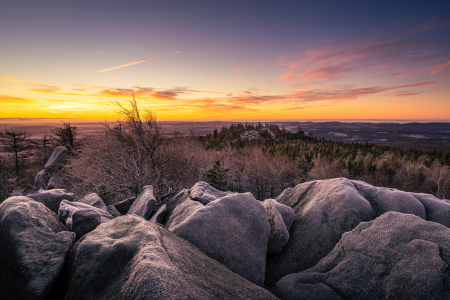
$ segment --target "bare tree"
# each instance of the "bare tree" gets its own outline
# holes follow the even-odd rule
[[[65,123],[63,120],[63,127],[57,127],[52,130],[52,131],[57,137],[57,141],[59,145],[64,146],[67,148],[70,154],[73,154],[78,144],[76,141],[76,138],[78,134],[76,130],[76,126],[71,126],[71,124],[69,123]]]
[[[23,161],[25,157],[23,154],[29,150],[31,150],[33,147],[28,135],[25,131],[17,131],[9,130],[5,127],[5,131],[0,133],[1,142],[3,143],[4,147],[4,151],[12,154],[14,161],[14,168],[16,176],[20,176],[23,168]]]

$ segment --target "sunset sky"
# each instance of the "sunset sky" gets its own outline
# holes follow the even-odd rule
[[[300,1],[186,1],[102,1],[29,1],[2,1],[0,8],[0,118],[117,119],[115,102],[131,99],[133,93],[140,106],[155,109],[159,120],[233,120],[248,121],[322,119],[393,119],[450,121],[450,1],[343,1]]]

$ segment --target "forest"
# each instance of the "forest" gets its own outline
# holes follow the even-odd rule
[[[25,194],[35,189],[34,180],[56,146],[61,145],[68,147],[69,154],[63,166],[56,172],[62,182],[61,187],[73,192],[77,200],[91,191],[98,193],[108,205],[139,194],[144,185],[154,185],[155,196],[159,202],[165,202],[182,190],[188,188],[202,179],[222,191],[250,192],[259,200],[274,198],[284,190],[306,181],[343,177],[356,180],[361,180],[376,186],[394,188],[411,192],[430,193],[441,199],[450,199],[450,152],[437,151],[429,152],[413,149],[407,150],[367,143],[335,142],[306,133],[300,128],[295,132],[291,132],[275,124],[267,123],[234,123],[203,136],[182,135],[175,131],[170,137],[162,137],[156,113],[149,109],[140,110],[135,100],[130,100],[128,107],[118,104],[120,115],[118,122],[104,124],[104,134],[88,139],[77,139],[77,127],[63,122],[63,127],[56,127],[41,139],[30,139],[29,134],[5,128],[0,134],[1,153],[0,162],[0,202],[9,196]]]

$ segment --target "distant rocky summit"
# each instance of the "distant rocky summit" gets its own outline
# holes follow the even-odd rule
[[[222,192],[202,181],[182,191],[163,205],[156,203],[152,186],[145,186],[138,196],[107,206],[98,194],[92,193],[75,200],[72,194],[60,189],[40,190],[26,196],[9,197],[0,205],[0,300],[7,299],[450,299],[450,203],[427,194],[408,193],[394,189],[374,187],[364,182],[338,178],[303,183],[286,190],[275,199],[257,200],[249,193]],[[45,181],[55,165],[51,164],[37,175],[37,185]]]

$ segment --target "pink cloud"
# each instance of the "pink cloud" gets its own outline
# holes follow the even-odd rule
[[[358,74],[364,71],[378,69],[385,73],[387,71],[391,74],[398,72],[391,70],[397,68],[414,67],[432,59],[431,55],[437,52],[427,49],[420,49],[428,44],[424,42],[413,42],[369,40],[370,41],[354,42],[342,45],[338,45],[308,49],[299,54],[298,58],[290,61],[286,58],[280,59],[280,64],[287,67],[285,73],[281,76],[280,80],[285,81],[293,81],[301,78],[302,82],[332,80],[344,78]]]
[[[441,64],[434,66],[434,70],[431,73],[431,75],[437,74],[437,73],[441,72],[446,69],[450,69],[450,56],[445,56],[445,58],[448,62],[444,64]]]

